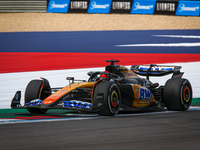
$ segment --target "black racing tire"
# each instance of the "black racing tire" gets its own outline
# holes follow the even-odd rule
[[[50,88],[49,83],[45,88],[44,90],[43,84],[44,81],[42,80],[33,80],[31,81],[30,81],[26,88],[25,93],[25,103],[27,103],[35,99],[40,99],[42,100],[48,96],[49,95],[45,95],[44,92],[46,90],[50,90]],[[46,113],[48,109],[32,108],[27,108],[28,111],[34,114],[42,114]],[[41,89],[42,87],[43,89]]]
[[[183,111],[187,110],[190,106],[192,101],[192,88],[190,82],[186,79],[179,78],[175,78],[173,79],[169,79],[166,83],[164,89],[164,103],[168,110],[179,111]]]
[[[95,86],[94,97],[96,97],[99,93],[103,94],[103,106],[98,113],[99,113],[100,116],[113,116],[118,113],[118,112],[120,108],[121,102],[121,96],[119,88],[114,82],[107,81],[103,81],[99,83],[98,83],[96,87]]]

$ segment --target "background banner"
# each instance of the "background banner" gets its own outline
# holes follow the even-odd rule
[[[130,14],[149,14],[154,15],[152,14],[170,15],[191,16],[199,16],[200,14],[200,0],[191,0],[193,1],[185,0],[49,0],[48,5],[47,12],[64,13],[102,13],[106,14],[109,13]]]
[[[71,13],[87,13],[87,12],[89,5],[89,0],[71,0],[70,3],[68,12]]]
[[[155,7],[156,3],[156,0],[134,0],[131,11],[131,14],[153,14],[154,12]]]
[[[48,9],[47,7],[47,12],[54,12],[63,13],[67,13],[68,12],[70,0],[49,0]]]
[[[176,9],[178,4],[178,0],[157,0],[157,1],[154,14],[158,14],[169,15],[175,15]]]
[[[176,15],[187,16],[199,16],[200,14],[200,1],[179,1],[178,6],[176,13]]]
[[[111,8],[110,13],[125,13],[130,14],[131,9],[133,1],[134,0],[112,0],[112,4]]]
[[[88,13],[109,13],[110,11],[112,0],[90,0],[89,9],[88,8]]]

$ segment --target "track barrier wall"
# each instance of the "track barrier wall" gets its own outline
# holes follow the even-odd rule
[[[0,0],[0,12],[39,12],[62,13],[102,13],[106,14],[110,13],[135,14],[148,14],[152,15],[154,14],[167,15],[190,16],[200,16],[200,0],[19,0]]]
[[[49,0],[47,12],[51,12],[74,13],[78,12],[83,13],[105,13],[103,14],[112,13],[118,13],[137,14],[148,14],[152,15],[155,14],[168,15],[189,16],[200,16],[200,0],[196,1],[174,0]]]

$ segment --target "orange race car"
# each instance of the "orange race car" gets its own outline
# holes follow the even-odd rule
[[[121,65],[115,65],[115,62],[120,62],[117,60],[106,60],[111,64],[105,67],[105,71],[88,72],[89,77],[88,81],[82,80],[75,80],[74,77],[67,77],[70,83],[66,86],[61,88],[51,88],[47,79],[43,78],[39,80],[34,80],[30,81],[25,90],[25,103],[22,107],[20,103],[21,95],[21,91],[17,91],[11,103],[11,108],[24,108],[33,113],[45,113],[49,109],[62,109],[90,111],[98,112],[99,115],[112,116],[121,111],[135,111],[149,109],[161,109],[165,107],[169,110],[182,111],[187,110],[190,106],[192,99],[192,88],[190,82],[186,79],[182,79],[183,72],[180,72],[181,67],[179,66],[143,65],[134,65],[129,69]],[[163,86],[159,86],[159,84],[150,82],[149,77],[152,76],[162,76],[172,74],[172,77]],[[146,76],[146,78],[141,78],[137,75]]]

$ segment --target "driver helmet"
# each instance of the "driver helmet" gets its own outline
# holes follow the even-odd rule
[[[100,77],[103,78],[109,78],[110,75],[108,74],[101,74]],[[103,71],[106,73],[111,73],[108,71]]]

